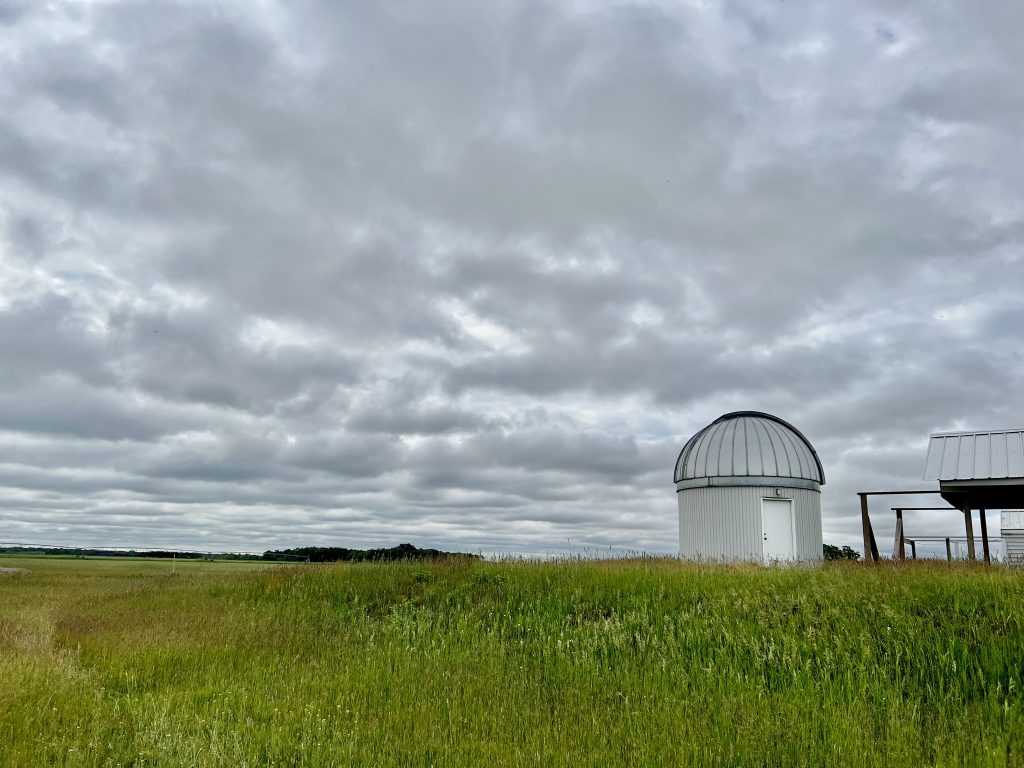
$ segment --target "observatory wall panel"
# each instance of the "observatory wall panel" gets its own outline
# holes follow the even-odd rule
[[[1004,545],[1006,559],[1008,563],[1016,565],[1024,565],[1024,510],[1003,510],[1001,517],[1001,534]]]
[[[793,499],[795,556],[801,560],[820,560],[822,556],[822,536],[819,490],[767,486],[708,486],[685,489],[677,492],[680,529],[680,554],[684,559],[761,562],[762,558],[762,543],[761,500],[765,498]]]
[[[1002,536],[1007,563],[1015,565],[1024,565],[1024,531],[1014,531],[1012,532],[1003,532]]]

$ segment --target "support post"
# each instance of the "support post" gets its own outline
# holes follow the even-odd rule
[[[951,548],[950,537],[946,537],[945,542],[946,547],[947,561],[952,561],[952,553]]]
[[[876,542],[874,536],[868,513],[868,506],[867,493],[859,493],[862,518],[862,526],[864,542],[865,562],[878,562],[879,556]]]
[[[897,522],[896,533],[898,553],[897,554],[900,560],[905,560],[906,553],[905,548],[903,513],[902,509],[896,509]]]
[[[969,505],[965,505],[963,510],[965,521],[968,555],[969,561],[976,561],[976,553],[973,529],[972,510]]]
[[[868,507],[867,496],[863,493],[859,493],[862,519],[862,528],[865,562],[871,562],[870,549],[869,523],[868,512]]]
[[[987,565],[991,563],[989,538],[988,535],[986,513],[986,509],[979,509],[980,519],[980,524],[982,539],[984,561]]]
[[[911,540],[912,557],[913,561],[917,559],[917,553],[916,542],[915,540]]]

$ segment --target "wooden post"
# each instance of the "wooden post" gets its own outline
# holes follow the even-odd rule
[[[912,559],[915,560],[917,559],[916,541],[911,539]]]
[[[970,505],[965,505],[963,509],[965,521],[968,553],[968,559],[972,561],[976,561],[976,553],[973,529],[972,511]]]
[[[902,509],[896,509],[897,521],[897,536],[898,556],[900,560],[905,560],[905,541],[904,534],[903,511]]]
[[[870,562],[870,542],[869,529],[868,504],[866,494],[859,492],[862,520],[862,528],[865,562]]]
[[[901,559],[901,543],[903,539],[903,529],[902,531],[903,521],[898,517],[897,519],[892,556],[893,559]]]
[[[864,542],[865,562],[878,562],[879,556],[876,542],[873,533],[868,512],[868,502],[866,493],[859,493],[862,518],[862,526]]]
[[[980,519],[980,523],[982,539],[984,561],[987,565],[991,563],[989,539],[988,535],[986,513],[986,509],[979,509]]]
[[[947,561],[952,561],[952,555],[950,539],[948,536],[945,540],[946,547]]]

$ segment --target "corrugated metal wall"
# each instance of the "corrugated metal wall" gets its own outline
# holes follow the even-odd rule
[[[703,487],[687,489],[678,492],[680,531],[680,554],[684,559],[762,561],[762,547],[761,498],[781,498],[793,500],[796,557],[801,560],[822,560],[822,543],[820,491],[781,487],[781,496],[776,496],[776,486],[746,486],[742,487]]]
[[[1024,510],[1003,510],[1001,516],[1001,534],[1003,541],[1005,557],[1009,564],[1018,565],[1024,565]]]
[[[1002,537],[1006,559],[1009,564],[1018,565],[1024,565],[1024,531],[1015,531],[1011,532],[1003,532]]]

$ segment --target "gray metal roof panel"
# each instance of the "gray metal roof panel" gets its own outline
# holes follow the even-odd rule
[[[1024,430],[939,433],[931,435],[925,464],[924,479],[941,481],[1016,478],[1024,478]]]
[[[926,478],[931,477],[937,477],[941,466],[944,447],[944,439],[932,437],[929,444],[924,475]]]
[[[724,468],[728,467],[730,475],[735,474],[735,464],[734,449],[735,433],[737,421],[727,422],[725,428],[722,432],[722,438],[721,447],[719,453],[719,466]]]
[[[772,476],[784,474],[782,463],[784,455],[780,456],[781,447],[774,432],[769,423],[758,421],[755,424],[761,439],[763,455],[763,475]]]
[[[943,447],[943,452],[939,471],[940,474],[945,472],[955,475],[957,470],[959,454],[959,438],[944,438],[942,443]]]
[[[1021,432],[1007,433],[1007,477],[1020,477],[1024,476],[1024,436]]]
[[[733,432],[732,455],[732,473],[735,475],[744,475],[748,473],[747,462],[746,435],[746,419],[739,419],[734,421],[735,426]]]
[[[975,435],[964,435],[959,439],[958,446],[958,454],[956,472],[959,475],[966,478],[972,478],[977,476],[974,471],[975,464],[974,459],[974,452],[976,437]]]
[[[706,443],[709,438],[709,430],[704,430],[693,436],[688,443],[680,457],[683,462],[682,472],[687,476],[691,477],[700,475],[697,469],[698,462],[703,450],[706,455]]]
[[[1006,441],[1004,436],[1002,439],[990,439],[989,451],[989,456],[990,470],[994,476],[1003,477],[1007,476],[1006,449]]]
[[[703,475],[708,476],[709,467],[718,467],[720,464],[720,452],[724,428],[722,424],[718,424],[709,432],[709,436],[707,442],[707,449],[704,455],[703,470]]]
[[[758,445],[759,460],[760,468],[760,474],[766,476],[776,476],[778,472],[775,450],[769,433],[763,423],[755,420],[751,420],[751,425],[755,433]]]
[[[1024,428],[1014,428],[1013,429],[987,430],[948,431],[931,433],[930,437],[956,437],[972,435],[989,434],[999,434],[1024,433]]]
[[[775,450],[778,463],[778,474],[781,476],[799,477],[799,471],[795,464],[794,457],[787,444],[785,437],[776,424],[772,422],[765,422],[765,426],[771,436],[772,443]],[[785,465],[783,468],[783,461]]]
[[[810,456],[807,451],[801,450],[799,444],[800,440],[792,431],[780,429],[780,435],[786,445],[787,454],[790,458],[791,468],[791,475],[798,477],[809,477],[811,472],[810,465]],[[774,425],[778,428],[778,424]]]

